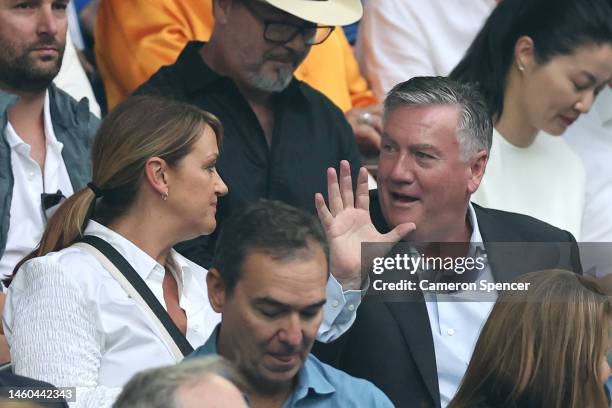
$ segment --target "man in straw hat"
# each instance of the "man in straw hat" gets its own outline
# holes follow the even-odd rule
[[[163,67],[135,92],[160,94],[192,103],[216,115],[224,126],[223,149],[216,168],[228,185],[230,194],[219,201],[217,220],[221,230],[225,219],[235,210],[260,198],[276,199],[314,213],[314,193],[325,190],[327,167],[337,167],[341,159],[349,160],[353,169],[359,169],[360,159],[351,128],[340,109],[319,92],[294,78],[293,74],[313,46],[323,43],[337,25],[345,25],[358,20],[363,15],[360,0],[215,0],[212,7],[215,20],[214,30],[209,42],[189,42],[173,65]],[[187,243],[180,250],[189,258],[206,267],[210,265],[216,234]],[[343,290],[359,289],[360,280],[350,276],[335,276]],[[333,279],[330,283],[340,292],[340,286]]]

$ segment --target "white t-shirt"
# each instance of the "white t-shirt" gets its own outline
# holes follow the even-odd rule
[[[47,92],[44,105],[44,128],[46,140],[46,154],[43,172],[37,162],[32,159],[30,155],[31,147],[15,131],[9,121],[5,131],[5,136],[11,150],[11,165],[14,181],[10,211],[10,221],[6,247],[0,259],[0,276],[4,277],[12,274],[14,266],[38,245],[46,224],[46,216],[43,210],[41,198],[42,193],[56,193],[59,189],[66,198],[74,193],[61,153],[64,145],[56,139],[52,125],[49,107],[49,97]]]
[[[498,131],[494,130],[490,156],[482,183],[476,193],[472,195],[472,201],[486,207],[529,215],[572,233],[576,239],[580,239],[582,215],[584,206],[585,182],[585,172],[581,160],[569,147],[564,139],[540,132],[530,146],[525,148],[517,147],[508,142]]]
[[[365,5],[363,18],[360,23],[356,52],[362,71],[369,81],[376,96],[381,100],[392,87],[415,76],[448,75],[460,60],[489,15],[497,4],[496,0],[368,0]]]

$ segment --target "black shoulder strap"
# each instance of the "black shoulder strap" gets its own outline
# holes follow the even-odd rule
[[[81,240],[97,249],[112,262],[148,304],[151,309],[166,329],[184,356],[190,354],[194,349],[180,331],[167,312],[154,295],[141,277],[120,253],[109,243],[98,237],[90,235],[86,235]]]

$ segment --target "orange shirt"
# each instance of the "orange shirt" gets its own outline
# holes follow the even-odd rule
[[[95,37],[95,50],[97,66],[104,83],[109,108],[113,107],[130,94],[162,66],[173,64],[188,41],[195,40],[207,41],[213,29],[212,0],[102,0],[98,14]],[[377,103],[365,79],[361,74],[351,48],[342,30],[338,27],[323,44],[313,46],[305,61],[296,70],[296,76],[324,94],[344,111]]]

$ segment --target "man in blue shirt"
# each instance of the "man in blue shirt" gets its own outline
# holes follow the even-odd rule
[[[370,382],[352,377],[321,362],[310,353],[319,326],[323,317],[323,307],[326,297],[326,285],[329,274],[329,251],[325,235],[317,219],[303,211],[276,201],[260,200],[226,222],[219,241],[212,266],[207,275],[209,299],[214,310],[222,314],[222,321],[205,344],[193,352],[192,356],[219,354],[234,362],[245,377],[252,391],[249,395],[252,407],[393,407],[386,396]]]

